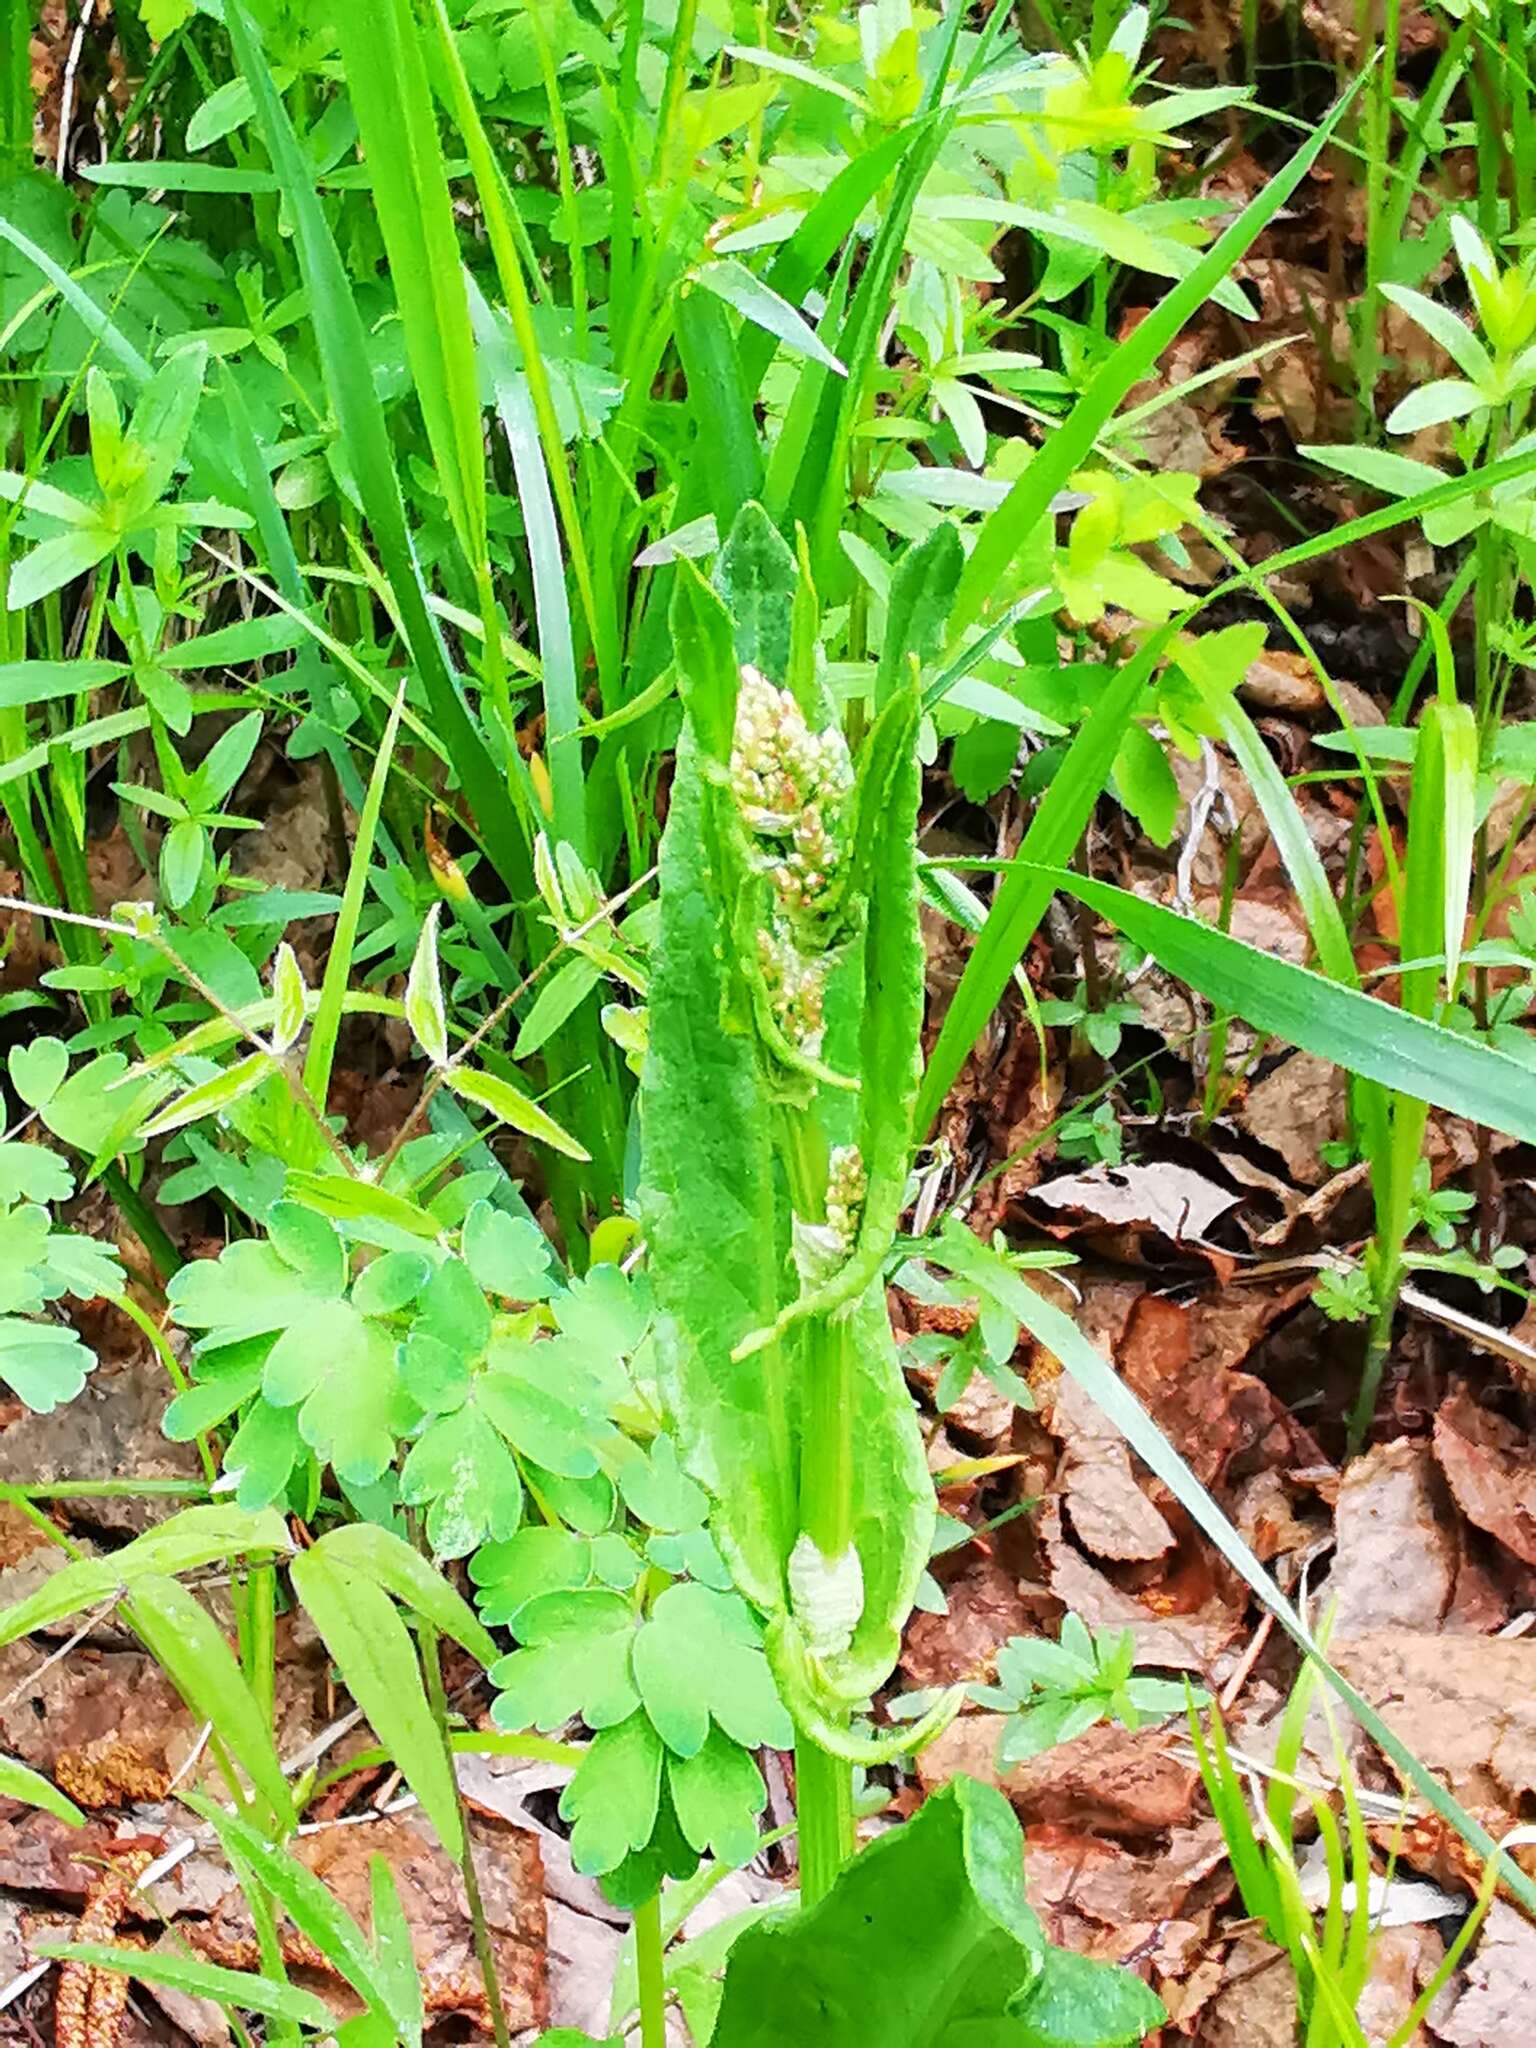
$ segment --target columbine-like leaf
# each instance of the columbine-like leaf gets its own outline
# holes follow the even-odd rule
[[[551,1731],[578,1713],[590,1728],[606,1728],[629,1717],[640,1702],[630,1671],[630,1653],[636,1625],[631,1604],[617,1593],[594,1589],[549,1593],[527,1603],[518,1613],[519,1648],[498,1662],[490,1675],[502,1692],[492,1711],[498,1726],[517,1731],[533,1727]]]
[[[597,1734],[576,1773],[562,1794],[559,1812],[572,1823],[571,1850],[576,1869],[589,1875],[612,1871],[629,1852],[643,1849],[651,1839],[659,1807],[663,1748],[644,1713],[636,1713]]]
[[[794,1728],[777,1695],[761,1645],[761,1635],[745,1604],[735,1594],[720,1594],[700,1585],[680,1584],[663,1591],[634,1643],[633,1674],[647,1713],[670,1750],[685,1757],[696,1755],[707,1740],[711,1718],[734,1740],[749,1747],[789,1747]]]

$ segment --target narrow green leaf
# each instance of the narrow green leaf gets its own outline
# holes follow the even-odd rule
[[[359,818],[340,910],[337,917],[305,1058],[302,1080],[311,1098],[323,1110],[327,1099],[336,1043],[351,974],[354,947],[366,896],[369,867],[405,698],[405,684],[402,680],[377,753]]]
[[[36,1953],[60,1960],[73,1960],[94,1969],[118,1973],[195,1997],[213,2000],[222,2007],[259,2013],[328,2034],[335,2029],[335,2016],[322,2000],[309,1991],[250,1972],[234,1970],[190,1957],[98,1943],[41,1944]]]
[[[248,1822],[226,1811],[220,1804],[194,1792],[182,1791],[182,1801],[214,1831],[227,1855],[249,1872],[357,1994],[380,2013],[391,2013],[390,2003],[369,1948],[358,1925],[335,1896],[285,1845],[275,1845]],[[402,2030],[402,2039],[412,2039]]]
[[[368,339],[345,271],[315,191],[312,171],[297,141],[242,0],[226,0],[226,22],[242,73],[251,87],[257,118],[293,220],[295,248],[310,295],[315,338],[348,459],[415,665],[427,695],[433,728],[460,776],[493,863],[514,897],[527,896],[531,882],[530,858],[505,795],[504,781],[461,697],[424,586],[409,533],[389,432],[371,373]]]
[[[1536,1141],[1536,1099],[1527,1065],[1507,1054],[1349,988],[1114,886],[1059,869],[1038,871],[1052,888],[1078,897],[1156,958],[1161,966],[1223,1008],[1281,1039],[1395,1091],[1529,1142]]]
[[[947,1012],[919,1091],[913,1131],[919,1139],[928,1131],[971,1048],[983,1032],[1018,962],[1022,959],[1055,889],[1039,872],[1020,869],[1001,878],[983,931],[972,951]],[[1115,673],[1079,729],[1039,804],[1020,848],[1019,862],[1059,863],[1069,859],[1108,781],[1121,740],[1173,631],[1169,626],[1151,635],[1134,657]]]
[[[556,517],[549,472],[527,377],[518,377],[502,330],[497,326],[477,287],[470,281],[470,308],[477,342],[490,376],[497,412],[507,439],[526,529],[539,638],[550,779],[554,794],[555,835],[586,858],[588,845],[580,711],[571,620],[560,530]]]
[[[591,1157],[569,1132],[520,1089],[496,1074],[456,1066],[446,1071],[445,1079],[455,1094],[489,1111],[493,1117],[579,1162]]]
[[[344,1684],[416,1794],[447,1852],[456,1859],[464,1852],[462,1819],[451,1765],[428,1704],[411,1635],[388,1595],[375,1580],[315,1546],[294,1559],[290,1572],[292,1583],[327,1647]]]
[[[70,696],[79,696],[117,681],[130,672],[128,665],[110,661],[53,661],[37,660],[0,664],[0,709],[22,707]]]
[[[148,162],[108,162],[80,165],[80,174],[95,185],[146,191],[188,192],[248,195],[278,191],[278,179],[270,172],[253,167],[247,169],[218,166],[198,162],[158,159]]]
[[[687,384],[687,399],[697,444],[703,501],[711,507],[714,533],[727,533],[739,508],[756,497],[762,486],[763,464],[751,393],[743,373],[742,356],[720,297],[695,291],[679,295],[676,307],[676,341]]]
[[[277,1069],[271,1055],[258,1052],[250,1054],[227,1070],[184,1092],[140,1127],[139,1136],[144,1139],[163,1135],[226,1109],[256,1088]]]
[[[124,1614],[199,1720],[208,1721],[234,1761],[241,1766],[280,1830],[289,1831],[298,1823],[291,1792],[275,1750],[268,1716],[258,1705],[226,1639],[204,1607],[176,1579],[154,1574],[136,1580]]]
[[[1128,392],[1144,378],[1187,321],[1232,269],[1300,184],[1362,88],[1363,72],[1287,164],[1265,183],[1188,274],[1102,363],[1067,417],[1049,436],[1000,506],[987,517],[968,560],[950,622],[951,643],[997,601],[1014,595],[1013,565],[1056,496],[1088,458],[1097,439]]]
[[[448,512],[471,570],[481,572],[487,561],[485,458],[476,360],[452,201],[417,21],[409,0],[344,0],[335,13],[348,91],[362,136],[380,230],[383,234],[416,392]]]
[[[281,1516],[270,1510],[252,1513],[219,1503],[184,1509],[107,1558],[75,1560],[61,1568],[35,1593],[0,1614],[0,1647],[77,1612],[108,1601],[144,1577],[182,1572],[243,1554],[288,1553],[292,1544]]]
[[[52,1782],[15,1759],[0,1757],[0,1796],[46,1811],[69,1826],[77,1828],[86,1825],[86,1816]]]
[[[353,1571],[364,1574],[488,1667],[500,1657],[501,1650],[467,1604],[438,1569],[394,1533],[370,1522],[337,1525],[314,1546]]]
[[[847,367],[823,342],[802,314],[740,262],[732,258],[721,258],[703,265],[692,274],[692,284],[716,295],[796,354],[819,363],[839,376],[847,377]]]

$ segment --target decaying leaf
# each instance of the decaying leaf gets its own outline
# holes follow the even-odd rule
[[[370,1860],[377,1853],[389,1862],[411,1934],[428,2014],[462,2013],[477,2021],[486,2019],[485,1993],[476,1959],[463,1880],[418,1812],[409,1812],[356,1826],[334,1826],[296,1840],[293,1850],[365,1928],[370,1924]],[[548,2024],[547,1936],[539,1843],[531,1834],[479,1824],[471,1825],[476,1866],[509,2024],[515,2029]],[[195,1946],[211,1960],[229,1968],[254,1969],[259,1959],[252,1927],[239,1893],[231,1893],[204,1926],[188,1929]],[[280,1931],[285,1958],[296,1968],[328,1974],[323,1960],[303,1936],[286,1925]],[[319,1987],[328,1998],[336,1987],[333,1979]]]
[[[1251,1136],[1278,1154],[1295,1180],[1306,1187],[1318,1187],[1328,1179],[1331,1170],[1321,1157],[1321,1147],[1342,1137],[1348,1112],[1344,1078],[1334,1065],[1311,1054],[1294,1053],[1248,1087],[1235,1113],[1238,1122]]]
[[[1328,1582],[1328,1597],[1335,1607],[1334,1636],[1338,1640],[1386,1629],[1437,1631],[1452,1601],[1458,1564],[1458,1540],[1446,1493],[1428,1446],[1408,1439],[1377,1446],[1350,1464],[1340,1486],[1335,1522],[1335,1554]]]
[[[1062,1824],[1116,1836],[1134,1837],[1156,1834],[1188,1823],[1198,1778],[1193,1767],[1173,1754],[1175,1737],[1164,1728],[1146,1726],[1133,1731],[1108,1722],[999,1774],[998,1747],[1006,1716],[976,1712],[960,1717],[917,1757],[917,1770],[926,1791],[961,1773],[999,1785],[1027,1824]]]
[[[1532,2013],[1536,2010],[1536,1928],[1516,1909],[1502,1900],[1494,1901],[1475,1951],[1456,1982],[1447,1988],[1431,2013],[1434,2032],[1451,2048],[1506,2048],[1529,2037]]]
[[[1075,1212],[1094,1221],[1115,1227],[1144,1226],[1157,1230],[1175,1246],[1203,1240],[1212,1225],[1242,1198],[1197,1173],[1169,1162],[1094,1167],[1082,1173],[1058,1177],[1033,1188],[1030,1201],[1062,1216]]]
[[[1526,1563],[1536,1565],[1536,1451],[1523,1433],[1507,1420],[1477,1405],[1465,1389],[1457,1389],[1439,1406],[1434,1423],[1434,1453],[1458,1506],[1471,1522],[1489,1533]]]
[[[1119,1561],[1150,1560],[1164,1555],[1175,1546],[1173,1532],[1136,1479],[1128,1447],[1076,1381],[1064,1374],[1056,1381],[1048,1425],[1064,1446],[1055,1484],[1074,1533],[1085,1548],[1102,1558]]]
[[[1495,1834],[1513,1824],[1536,1789],[1536,1639],[1417,1633],[1396,1630],[1333,1641],[1334,1658],[1343,1673],[1388,1720],[1394,1732],[1428,1767],[1443,1777],[1456,1797],[1482,1815],[1495,1816],[1489,1824]]]

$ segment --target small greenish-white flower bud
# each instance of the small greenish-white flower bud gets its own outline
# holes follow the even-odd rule
[[[834,1232],[845,1256],[851,1249],[857,1235],[863,1205],[867,1192],[867,1176],[859,1148],[855,1145],[835,1147],[830,1155],[826,1210],[828,1227]]]
[[[800,1533],[789,1559],[787,1572],[792,1612],[812,1653],[821,1659],[839,1655],[849,1647],[863,1613],[864,1591],[861,1562],[857,1550],[851,1544],[838,1558],[828,1559],[807,1532]]]

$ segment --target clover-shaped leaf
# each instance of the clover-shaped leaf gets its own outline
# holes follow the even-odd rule
[[[516,1532],[522,1514],[523,1488],[516,1461],[474,1403],[437,1417],[411,1447],[401,1474],[400,1498],[406,1505],[426,1504],[426,1533],[433,1552],[446,1559],[465,1556],[486,1539],[508,1539]]]
[[[640,1703],[629,1665],[635,1627],[632,1604],[619,1594],[600,1589],[552,1592],[528,1602],[517,1615],[521,1646],[492,1668],[492,1680],[501,1690],[492,1712],[497,1725],[508,1730],[555,1729],[578,1713],[591,1729],[604,1729],[628,1718]]]
[[[74,1182],[68,1167],[56,1153],[44,1146],[9,1140],[0,1142],[0,1209],[22,1200],[42,1204],[66,1201],[73,1192]]]
[[[557,1285],[551,1269],[551,1251],[548,1241],[531,1220],[510,1215],[484,1200],[473,1203],[465,1216],[462,1234],[463,1253],[475,1281],[487,1292],[518,1303],[547,1300]]]
[[[683,1583],[668,1588],[656,1600],[649,1619],[634,1641],[633,1678],[649,1717],[669,1749],[684,1757],[696,1756],[707,1741],[712,1718],[729,1737],[748,1747],[788,1748],[793,1741],[793,1727],[774,1686],[756,1622],[739,1596],[717,1592],[705,1586]]]

